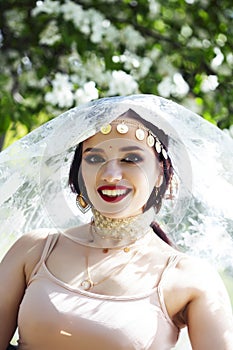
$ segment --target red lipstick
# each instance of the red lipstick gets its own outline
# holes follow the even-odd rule
[[[98,188],[98,192],[102,199],[107,202],[114,203],[118,202],[125,198],[131,190],[131,189],[128,188],[124,186],[110,186],[105,185]]]

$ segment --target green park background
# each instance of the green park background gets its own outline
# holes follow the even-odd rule
[[[142,93],[159,95],[177,102],[196,112],[209,121],[233,136],[233,7],[232,0],[118,0],[46,1],[20,0],[0,0],[0,150],[5,148],[32,130],[70,108],[101,97]],[[233,281],[230,277],[223,275],[233,303]]]

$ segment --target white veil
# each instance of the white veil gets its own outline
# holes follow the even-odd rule
[[[97,132],[103,124],[114,119],[131,108],[142,117],[163,130],[169,137],[169,143],[168,152],[173,164],[178,185],[178,190],[173,200],[164,199],[162,209],[155,218],[180,249],[209,259],[216,263],[222,268],[232,268],[233,264],[233,140],[226,134],[199,116],[174,102],[152,95],[132,95],[134,96],[105,98],[74,108],[45,124],[15,143],[0,154],[0,203],[1,251],[6,250],[15,239],[26,232],[43,227],[60,230],[89,221],[91,214],[81,214],[75,206],[75,196],[68,187],[68,179],[69,169],[76,145]]]

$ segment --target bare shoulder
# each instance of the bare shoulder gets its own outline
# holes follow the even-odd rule
[[[176,282],[173,278],[173,283],[175,283],[177,289],[186,291],[186,296],[187,294],[189,299],[188,302],[194,299],[204,295],[222,295],[225,299],[229,299],[223,282],[216,268],[207,261],[201,258],[191,257],[183,254],[176,266],[175,270]]]
[[[19,255],[23,252],[27,252],[29,253],[34,249],[43,243],[46,239],[50,231],[47,229],[38,229],[40,230],[35,230],[24,234],[14,242],[14,243],[10,248],[5,256],[7,258],[8,254],[12,255],[12,253]]]
[[[183,282],[188,291],[188,298],[185,305],[176,318],[177,320],[182,319],[184,323],[188,326],[191,343],[194,349],[224,349],[228,350],[232,349],[233,333],[233,324],[232,309],[229,296],[222,280],[216,268],[211,265],[207,262],[201,259],[191,258],[185,258],[180,260],[177,268],[180,272],[181,276],[181,283]]]
[[[184,255],[179,261],[177,265],[177,269],[181,279],[181,282],[187,287],[189,287],[192,293],[196,294],[211,290],[216,291],[216,289],[224,289],[222,280],[216,268],[207,261],[203,259]]]
[[[187,324],[187,315],[186,313],[189,307],[198,301],[202,300],[203,305],[206,305],[210,302],[217,303],[221,303],[224,309],[230,311],[231,309],[229,297],[222,280],[217,270],[209,263],[203,259],[192,257],[182,254],[176,266],[170,270],[166,276],[166,279],[164,285],[164,292],[169,313],[172,319],[180,326]]]
[[[26,279],[30,274],[35,265],[39,260],[41,255],[47,238],[51,230],[47,229],[39,229],[27,233],[23,235],[13,244],[5,255],[1,263],[4,267],[5,263],[7,266],[12,265],[17,265],[19,269],[23,269],[25,273]]]

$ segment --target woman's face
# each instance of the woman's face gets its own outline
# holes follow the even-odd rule
[[[161,178],[162,170],[158,161],[155,155],[154,149],[146,144],[146,140],[140,141],[136,139],[135,135],[136,127],[130,126],[129,131],[125,134],[119,134],[116,129],[116,125],[112,125],[112,130],[108,135],[104,135],[100,132],[83,142],[83,156],[81,169],[88,196],[90,201],[95,208],[104,215],[113,218],[122,218],[136,215],[142,212],[145,205],[154,187]]]

